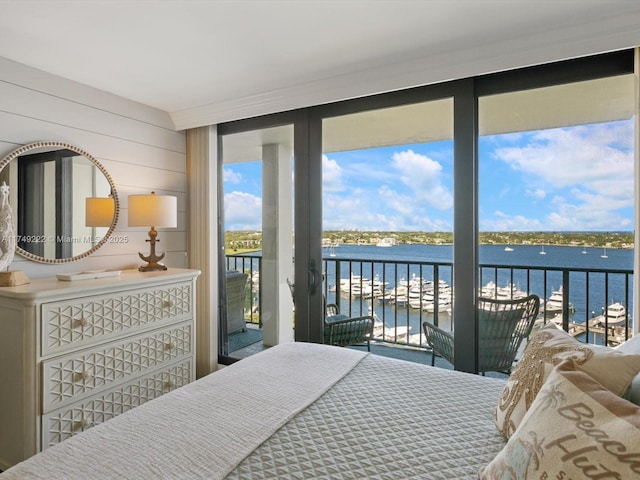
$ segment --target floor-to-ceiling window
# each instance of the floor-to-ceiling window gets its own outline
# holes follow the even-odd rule
[[[536,269],[485,268],[480,272],[483,294],[508,298],[534,292],[540,296],[544,321],[554,322],[572,332],[582,341],[604,343],[606,337],[628,338],[631,333],[631,313],[633,309],[633,277],[623,272],[633,270],[635,220],[634,201],[634,77],[630,73],[535,88],[504,91],[507,85],[494,83],[491,87],[496,93],[479,96],[479,225],[482,244],[480,259],[482,264],[536,267]],[[629,313],[607,315],[612,308]]]
[[[416,213],[414,218],[404,217],[398,229],[451,229],[453,234],[451,282],[454,286],[455,298],[452,315],[456,338],[456,368],[474,372],[477,354],[475,319],[475,302],[483,280],[478,274],[479,256],[479,236],[490,222],[488,198],[500,196],[500,191],[489,186],[492,177],[498,177],[512,186],[507,175],[516,164],[497,163],[492,169],[481,157],[486,156],[488,142],[515,138],[516,132],[533,132],[550,126],[559,127],[557,120],[521,129],[521,122],[534,118],[529,111],[517,107],[516,94],[526,98],[530,105],[543,106],[542,98],[534,95],[546,88],[560,88],[562,99],[570,92],[576,99],[587,98],[581,88],[585,83],[633,73],[633,54],[628,51],[445,83],[303,109],[285,114],[294,127],[295,199],[295,276],[296,292],[295,339],[305,341],[322,341],[323,292],[319,287],[325,277],[322,268],[323,254],[335,239],[329,238],[323,247],[324,231],[344,230],[355,205],[361,222],[378,214],[378,227],[389,229],[387,204],[395,203],[398,213],[419,195],[427,205],[438,194],[441,203]],[[385,153],[392,163],[370,162],[370,169],[362,169],[361,186],[339,184],[340,174],[356,164],[360,170],[367,162],[353,156],[369,154],[385,144],[403,147],[396,152],[389,150]],[[276,116],[265,117],[218,126],[223,136],[234,132],[270,128]],[[410,165],[404,174],[405,187],[414,189],[412,197],[404,202],[392,185],[389,174],[381,165],[393,168]],[[423,125],[411,123],[413,109],[446,104],[450,117],[423,115]],[[450,130],[446,137],[422,138],[402,138],[416,125],[420,125],[418,132],[435,132],[445,126]],[[514,207],[523,195],[532,198],[541,192],[532,188],[506,201],[510,205],[495,217],[505,220]],[[363,196],[364,178],[375,176],[381,179],[376,199]],[[449,159],[437,158],[434,152],[416,152],[418,145],[435,145],[439,142]],[[593,109],[594,101],[576,101],[570,108],[576,113]],[[438,216],[448,197],[452,206],[448,219],[442,221]],[[632,144],[634,132],[628,129],[618,141]],[[501,123],[493,125],[490,113],[502,113]],[[378,120],[390,112],[401,113],[394,119]],[[351,198],[338,196],[340,189],[351,192]],[[400,133],[397,143],[389,142],[389,135]],[[545,122],[554,115],[552,110],[545,110]],[[428,175],[417,175],[429,166],[433,168]],[[379,208],[369,208],[377,201],[381,203]],[[616,97],[616,103],[629,100]],[[335,228],[328,223],[332,216]],[[452,184],[442,183],[448,177]],[[573,194],[589,195],[573,190]]]
[[[407,338],[413,344],[420,344],[422,335],[422,320],[437,321],[445,328],[451,328],[453,295],[452,272],[450,265],[440,268],[427,262],[435,258],[448,262],[452,259],[453,221],[453,98],[440,99],[325,118],[322,123],[323,141],[322,207],[323,249],[327,302],[339,304],[341,312],[353,316],[369,312],[375,317],[374,338],[380,341],[393,342]],[[387,301],[379,300],[391,291],[394,296]]]

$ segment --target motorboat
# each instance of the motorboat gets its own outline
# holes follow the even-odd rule
[[[561,314],[563,310],[563,301],[564,295],[562,286],[557,290],[553,291],[550,297],[545,301],[544,306],[545,315],[548,319],[548,317],[553,316],[559,313]],[[569,312],[571,313],[575,312],[575,307],[569,302]]]
[[[627,312],[625,306],[618,302],[616,302],[611,304],[606,308],[606,312],[603,312],[602,321],[607,323],[610,326],[620,324],[624,322],[627,318]]]
[[[367,278],[351,273],[350,279],[340,279],[340,290],[353,296],[354,297],[362,297],[367,299],[382,296],[387,282],[383,282],[379,279],[379,275],[376,274],[373,281]]]
[[[552,292],[551,296],[547,300],[544,305],[544,308],[547,315],[562,312],[563,306],[563,290],[562,286],[557,290]]]
[[[480,296],[486,298],[492,298],[496,296],[497,292],[497,288],[496,284],[492,281],[490,281],[480,288]]]
[[[452,307],[452,298],[445,296],[438,299],[438,307],[437,309],[439,313],[450,312]],[[434,313],[436,309],[435,302],[429,302],[422,306],[422,310],[430,313]]]
[[[503,287],[498,287],[496,290],[496,299],[504,299],[508,300],[525,298],[527,296],[527,292],[523,291],[517,285],[509,284]]]
[[[388,238],[384,238],[378,242],[376,244],[377,247],[390,247],[394,245],[395,245],[395,240],[392,238],[386,237]]]

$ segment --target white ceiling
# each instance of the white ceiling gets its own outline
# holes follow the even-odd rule
[[[640,45],[640,0],[199,0],[0,0],[0,56],[169,112],[180,129],[455,78]]]

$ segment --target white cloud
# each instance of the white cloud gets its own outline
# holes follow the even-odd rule
[[[444,184],[443,171],[442,165],[426,156],[416,153],[411,150],[401,152],[397,152],[393,154],[391,166],[400,174],[400,180],[411,189],[411,195],[415,197],[419,202],[423,202],[439,210],[447,210],[452,208],[453,204],[453,195]]]
[[[547,215],[545,221],[549,229],[556,230],[622,230],[632,227],[632,219],[621,217],[617,210],[628,206],[626,201],[609,197],[604,197],[577,188],[571,190],[570,202],[564,197],[559,197],[553,206],[555,210]]]
[[[550,211],[541,211],[540,219],[545,230],[620,230],[632,227],[632,220],[622,216],[621,210],[633,208],[634,189],[633,130],[631,121],[619,122],[543,130],[530,135],[527,145],[496,148],[494,157],[505,163],[512,169],[521,172],[526,196],[538,200],[549,199],[545,204]],[[544,205],[537,202],[533,205]]]
[[[451,193],[443,184],[446,179],[441,165],[427,157],[410,150],[393,154],[391,161],[380,158],[367,163],[361,162],[351,162],[341,165],[327,157],[323,157],[323,227],[330,230],[359,228],[365,230],[388,231],[415,230],[438,231],[450,231],[452,227],[452,215],[451,211],[453,200]]]
[[[243,192],[234,191],[224,195],[224,205],[225,223],[228,230],[262,230],[262,198]]]
[[[223,171],[223,176],[224,182],[227,182],[231,184],[239,184],[241,183],[243,179],[242,174],[236,172],[229,168],[224,168]]]
[[[526,195],[535,199],[541,200],[545,198],[546,198],[546,193],[543,189],[539,188],[536,189],[526,190]]]
[[[564,188],[577,185],[581,185],[601,195],[614,195],[621,191],[628,192],[633,185],[633,149],[620,149],[621,144],[629,144],[628,121],[614,125],[595,125],[543,130],[534,134],[526,147],[504,147],[495,150],[495,156],[516,170],[522,171],[533,182],[537,181],[556,188]]]
[[[523,215],[508,215],[501,211],[495,211],[492,218],[485,219],[481,218],[480,223],[480,231],[538,231],[542,230],[542,224],[538,219],[527,217]]]
[[[336,161],[329,158],[324,154],[322,157],[322,176],[323,190],[326,192],[339,192],[344,191],[345,188],[343,184],[343,170]]]

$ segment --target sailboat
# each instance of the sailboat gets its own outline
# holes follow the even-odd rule
[[[606,251],[606,247],[604,247],[603,251],[603,255],[602,253],[601,258],[608,258],[607,252]]]
[[[544,249],[544,245],[542,245],[541,251],[538,253],[541,255],[546,255],[546,253]]]

